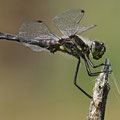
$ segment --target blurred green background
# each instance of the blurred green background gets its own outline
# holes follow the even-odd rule
[[[44,51],[40,52],[33,52],[28,48],[19,43],[12,42],[0,40],[0,45],[0,120],[85,120],[87,116],[90,102],[90,100],[85,96],[73,85],[73,81],[77,60],[70,56],[65,54],[57,53],[53,55],[48,52]],[[19,28],[21,24],[25,21],[32,20],[43,20],[51,29],[53,31],[59,34],[55,27],[51,23],[51,18],[64,11],[71,8],[80,8],[86,11],[85,15],[81,22],[81,25],[86,25],[97,24],[97,27],[89,31],[81,35],[87,37],[92,40],[96,39],[97,40],[104,41],[107,47],[107,51],[102,59],[98,61],[93,60],[96,64],[104,62],[105,58],[109,58],[112,65],[112,68],[116,78],[120,87],[120,77],[119,79],[120,61],[119,49],[120,43],[120,0],[0,0],[0,31],[9,33],[14,34],[18,34]],[[120,112],[120,98],[110,76],[111,90],[109,94],[107,103],[106,110],[105,120],[118,120]],[[88,92],[92,95],[92,90],[94,83],[96,77],[89,78],[85,69],[84,62],[82,61],[78,77],[78,84]]]

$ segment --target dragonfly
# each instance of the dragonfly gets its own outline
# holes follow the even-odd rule
[[[56,27],[62,34],[62,36],[61,37],[56,34],[50,30],[44,22],[40,20],[30,21],[24,22],[20,27],[18,35],[16,35],[5,33],[0,32],[0,39],[5,39],[11,41],[15,41],[21,43],[30,48],[34,51],[38,51],[47,50],[51,52],[49,53],[54,53],[58,51],[71,55],[77,59],[78,61],[75,73],[74,80],[74,85],[89,98],[92,99],[92,96],[89,94],[84,90],[77,84],[77,77],[80,64],[82,59],[84,60],[87,72],[89,76],[95,76],[100,75],[98,74],[102,72],[94,72],[96,73],[91,72],[90,67],[96,68],[101,66],[105,64],[103,63],[102,63],[98,65],[94,65],[90,58],[90,54],[91,55],[93,59],[97,60],[101,58],[104,54],[106,50],[106,48],[103,42],[100,42],[96,40],[91,41],[77,34],[80,34],[92,28],[96,27],[96,25],[80,26],[79,27],[79,22],[80,22],[85,13],[85,11],[81,9],[70,9],[56,16],[52,19],[52,22]]]

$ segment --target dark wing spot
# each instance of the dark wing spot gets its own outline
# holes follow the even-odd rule
[[[42,23],[44,21],[39,20],[36,22]]]
[[[82,10],[80,11],[83,13],[86,11]]]

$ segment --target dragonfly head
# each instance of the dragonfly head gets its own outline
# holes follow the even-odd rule
[[[101,42],[94,40],[91,45],[91,50],[90,48],[93,58],[97,60],[101,58],[105,52],[106,50],[106,48],[103,42],[99,43]]]

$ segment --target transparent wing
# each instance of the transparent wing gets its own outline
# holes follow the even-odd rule
[[[22,37],[28,39],[30,39],[32,41],[37,41],[35,40],[42,41],[44,44],[44,42],[51,41],[57,41],[59,40],[58,36],[53,34],[48,28],[42,21],[28,21],[24,23],[23,23],[20,28],[19,33],[19,35],[17,36]],[[29,44],[30,43],[22,43],[25,45],[29,47],[33,50],[36,51],[40,51],[45,49],[38,46]]]
[[[91,25],[87,26],[79,26],[77,30],[78,33],[81,33],[93,28],[97,26],[95,25]]]
[[[78,24],[82,18],[84,14],[84,11],[80,9],[71,9],[67,11],[61,14],[60,14],[52,19],[53,24],[59,29],[64,36],[67,36],[74,35],[77,31]]]

